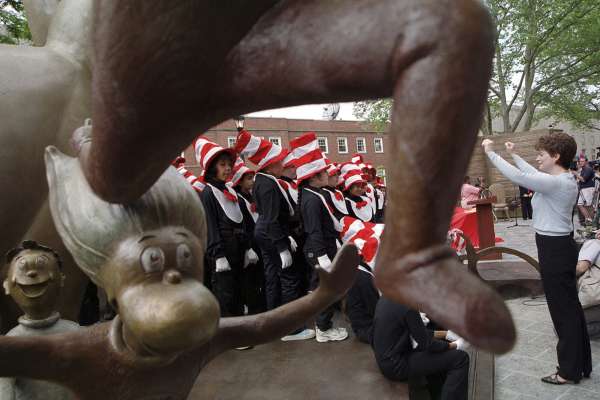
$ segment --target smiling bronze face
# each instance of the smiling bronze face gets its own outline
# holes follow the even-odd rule
[[[35,319],[43,319],[51,315],[55,308],[61,288],[63,284],[64,276],[60,271],[58,261],[54,254],[42,249],[23,249],[11,261],[6,279],[3,284],[6,294],[11,296],[28,317]]]
[[[203,273],[203,249],[200,240],[184,227],[167,227],[141,233],[119,243],[108,263],[101,270],[99,277],[110,301],[118,311],[127,335],[128,345],[138,352],[154,356],[168,357],[204,344],[215,334],[218,324],[220,312],[216,299],[202,283]]]

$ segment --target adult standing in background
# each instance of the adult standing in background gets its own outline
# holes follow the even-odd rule
[[[521,203],[522,217],[525,220],[529,219],[533,219],[533,211],[531,202],[534,192],[529,189],[519,185],[519,190]]]
[[[476,206],[467,204],[471,201],[479,200],[480,191],[481,193],[481,188],[471,185],[470,178],[469,176],[465,176],[463,184],[461,188],[461,207],[464,209],[470,209]]]
[[[486,139],[481,143],[487,156],[497,169],[515,184],[529,188],[535,192],[531,202],[534,209],[533,226],[536,232],[536,241],[543,285],[550,313],[558,338],[557,350],[559,367],[556,372],[542,378],[542,382],[559,385],[578,382],[584,377],[589,377],[592,370],[590,344],[583,310],[578,298],[575,276],[578,252],[573,237],[572,210],[577,199],[577,184],[574,177],[569,171],[569,164],[575,155],[577,146],[573,138],[562,132],[553,132],[539,138],[536,148],[539,153],[536,159],[539,171],[516,154],[514,144],[509,142],[505,144],[508,153],[512,155],[517,167],[510,164],[493,151],[493,141]]]
[[[589,165],[585,158],[579,158],[578,163],[579,170],[576,178],[579,184],[579,196],[577,201],[577,205],[580,217],[581,226],[592,221],[592,212],[591,208],[593,199],[595,184],[594,177],[595,175],[593,170]]]

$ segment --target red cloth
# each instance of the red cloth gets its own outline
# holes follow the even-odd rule
[[[464,235],[470,239],[474,247],[479,248],[479,240],[477,219],[477,215],[475,209],[467,210],[456,206],[451,222],[450,229],[457,229],[463,232]],[[503,238],[496,237],[494,242],[498,243],[503,242]]]

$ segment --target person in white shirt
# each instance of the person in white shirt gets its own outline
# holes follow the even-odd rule
[[[590,344],[583,310],[578,298],[575,276],[578,252],[573,237],[572,213],[577,199],[577,184],[568,167],[576,152],[576,143],[572,137],[562,132],[553,132],[539,138],[536,148],[539,152],[537,157],[538,169],[534,168],[515,153],[515,144],[508,142],[504,145],[518,167],[510,164],[493,151],[493,141],[489,139],[483,140],[482,145],[492,164],[505,176],[515,184],[529,188],[535,192],[532,200],[533,212],[533,226],[536,232],[536,241],[543,285],[552,321],[558,336],[557,354],[559,366],[555,373],[542,378],[542,382],[554,384],[578,383],[582,377],[589,377],[592,370]]]

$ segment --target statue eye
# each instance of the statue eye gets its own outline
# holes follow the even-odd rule
[[[165,261],[164,253],[160,248],[156,247],[148,247],[142,252],[141,257],[141,263],[144,270],[147,273],[159,272],[163,270]]]
[[[48,260],[49,259],[45,256],[40,256],[36,258],[36,265],[39,266],[43,266],[47,264]]]
[[[176,251],[177,263],[178,267],[183,268],[191,268],[193,259],[191,250],[187,244],[181,244],[177,247]]]

